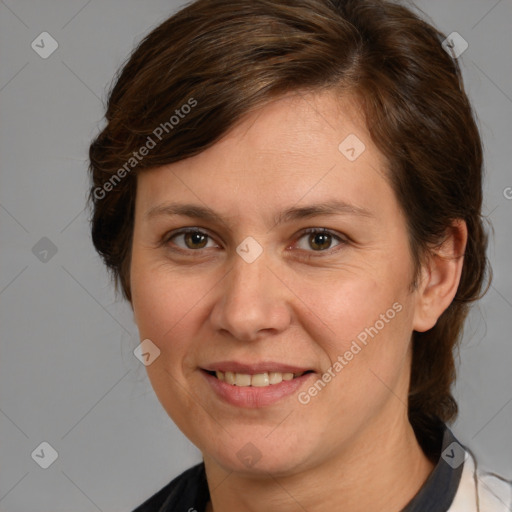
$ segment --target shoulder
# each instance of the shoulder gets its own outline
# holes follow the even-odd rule
[[[179,511],[188,512],[189,509],[194,510],[201,511],[209,497],[205,476],[204,463],[199,463],[180,474],[164,487],[135,509],[133,512],[169,512]]]
[[[494,473],[485,471],[478,468],[475,456],[466,450],[466,454],[463,471],[459,487],[449,512],[510,512],[512,509],[512,481],[504,478]]]

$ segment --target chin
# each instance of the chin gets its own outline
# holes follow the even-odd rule
[[[253,477],[267,477],[271,475],[277,477],[290,475],[295,473],[306,466],[309,454],[298,451],[297,446],[292,446],[284,439],[277,437],[273,441],[262,436],[254,437],[248,436],[243,440],[229,443],[222,448],[217,445],[202,454],[213,461],[227,472],[232,472]],[[304,445],[304,443],[298,443],[299,447]]]

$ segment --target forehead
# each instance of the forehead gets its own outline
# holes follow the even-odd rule
[[[168,165],[142,172],[138,176],[137,204],[146,209],[171,198],[185,198],[219,210],[231,209],[235,216],[241,209],[253,212],[272,207],[276,204],[292,204],[302,200],[319,201],[334,197],[364,208],[366,204],[392,199],[390,187],[385,177],[386,161],[371,140],[359,104],[350,96],[340,98],[334,92],[312,93],[299,93],[295,92],[276,99],[257,110],[248,114],[215,144],[196,156]]]
[[[247,167],[257,168],[259,161],[280,164],[280,170],[294,169],[298,172],[311,167],[309,162],[331,159],[332,163],[343,162],[340,157],[345,156],[344,160],[350,161],[346,157],[352,155],[340,151],[340,145],[348,136],[354,141],[364,141],[366,161],[369,157],[382,166],[384,158],[373,145],[360,106],[351,96],[341,97],[332,91],[326,91],[322,93],[308,93],[294,92],[273,100],[257,110],[248,114],[225,134],[223,138],[210,149],[193,158],[197,165],[214,159],[225,167],[230,167],[231,163],[241,164],[245,162]]]

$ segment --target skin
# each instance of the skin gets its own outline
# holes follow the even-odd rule
[[[406,414],[411,357],[412,330],[428,331],[453,299],[461,273],[463,251],[467,237],[464,222],[457,222],[447,230],[447,240],[421,269],[418,286],[411,288],[414,272],[404,216],[386,177],[386,160],[373,144],[353,97],[324,92],[283,96],[247,116],[216,144],[195,157],[140,173],[138,179],[130,277],[134,315],[142,339],[150,338],[162,353],[147,369],[154,390],[170,417],[203,454],[211,496],[208,510],[215,512],[325,510],[392,512],[403,508],[421,487],[434,467],[417,442]],[[224,359],[248,362],[275,361],[310,368],[316,372],[299,391],[307,390],[346,351],[359,334],[378,320],[396,302],[403,309],[305,406],[298,401],[296,393],[270,406],[250,409],[232,406],[218,399],[199,368]],[[283,210],[335,199],[366,210],[366,216],[348,212],[310,217],[275,225],[274,217]],[[148,216],[147,212],[156,206],[176,202],[211,207],[223,221],[164,214]],[[349,134],[355,134],[367,147],[355,161],[349,161],[337,148]],[[248,235],[256,239],[264,251],[253,263],[246,263],[235,250]],[[252,443],[262,458],[248,468],[236,455],[248,443]],[[209,235],[205,242],[174,233],[185,227],[194,227]],[[306,228],[327,228],[334,236],[326,240],[303,233]]]

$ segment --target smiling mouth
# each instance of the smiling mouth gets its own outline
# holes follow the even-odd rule
[[[294,379],[313,372],[310,370],[298,373],[265,372],[256,374],[247,374],[245,373],[213,371],[203,370],[207,373],[228,384],[240,387],[265,387],[279,384],[284,381],[290,381]]]

